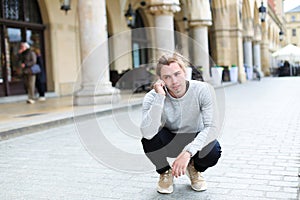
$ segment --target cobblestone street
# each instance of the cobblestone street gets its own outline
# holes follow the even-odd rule
[[[225,117],[223,131],[219,140],[222,147],[222,156],[218,164],[203,173],[208,183],[208,190],[200,193],[192,191],[187,177],[181,177],[175,180],[174,192],[170,195],[161,195],[156,192],[158,176],[154,170],[141,173],[125,172],[107,167],[104,162],[98,162],[90,152],[89,146],[84,145],[80,137],[83,133],[76,123],[57,127],[27,135],[0,141],[0,200],[24,199],[28,200],[43,199],[96,199],[194,199],[213,200],[234,199],[239,200],[243,199],[256,200],[261,199],[272,200],[280,199],[299,200],[300,138],[300,77],[292,78],[264,78],[260,81],[253,81],[224,88],[225,94]],[[126,113],[119,112],[97,118],[98,124],[111,144],[129,153],[143,155],[140,137],[130,137],[122,132],[116,122],[120,125],[126,123],[129,115],[134,124],[139,125],[141,113],[139,106]],[[111,159],[122,160],[118,155],[111,155]],[[89,119],[80,123],[88,123]],[[139,136],[138,132],[133,135]]]

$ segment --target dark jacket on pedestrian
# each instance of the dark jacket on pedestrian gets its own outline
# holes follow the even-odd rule
[[[37,62],[37,58],[35,53],[29,49],[25,50],[25,51],[21,53],[20,58],[21,63],[24,63],[25,65],[25,69],[24,67],[25,72],[27,70]]]
[[[37,75],[37,82],[44,83],[46,83],[46,75],[45,66],[44,68],[43,60],[42,56],[37,54],[36,56],[37,60],[37,64],[40,66],[41,70],[42,71],[38,74]]]

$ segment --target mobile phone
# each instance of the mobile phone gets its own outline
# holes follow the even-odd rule
[[[168,90],[165,84],[163,87],[163,88],[166,93],[167,93],[167,89]]]

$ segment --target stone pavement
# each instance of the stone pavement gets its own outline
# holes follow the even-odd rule
[[[181,177],[175,180],[175,189],[173,194],[169,195],[158,194],[155,189],[159,177],[153,170],[142,173],[120,171],[125,164],[126,159],[116,155],[109,156],[120,166],[106,167],[112,163],[103,162],[96,154],[91,154],[93,146],[86,145],[82,135],[90,132],[93,127],[81,129],[81,125],[85,125],[95,118],[98,125],[108,141],[123,151],[132,154],[143,155],[139,137],[126,135],[124,129],[128,128],[125,124],[131,121],[133,125],[138,125],[140,120],[140,106],[136,106],[125,109],[119,109],[114,114],[97,115],[93,118],[76,121],[76,113],[74,123],[53,127],[30,134],[6,140],[0,142],[0,199],[133,199],[209,199],[213,200],[230,199],[273,199],[288,199],[295,200],[299,199],[300,138],[300,78],[265,78],[259,82],[253,81],[243,84],[225,88],[226,101],[224,126],[220,141],[223,152],[219,163],[214,167],[207,170],[204,175],[208,183],[208,190],[200,193],[191,191],[187,177]],[[97,140],[94,144],[101,144],[102,141]]]

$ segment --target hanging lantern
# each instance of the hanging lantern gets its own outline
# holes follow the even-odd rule
[[[71,0],[60,0],[61,5],[60,9],[65,11],[66,13],[67,15],[67,13],[71,8]]]
[[[132,8],[131,3],[130,5],[129,3],[128,8],[124,16],[125,16],[127,22],[127,26],[131,28],[134,28],[135,26],[135,13],[133,9]]]
[[[259,10],[261,22],[265,22],[266,16],[266,8],[263,4],[263,0],[261,3],[261,7],[260,5]]]
[[[284,32],[281,30],[280,29],[279,36],[279,40],[282,41],[284,37]]]

